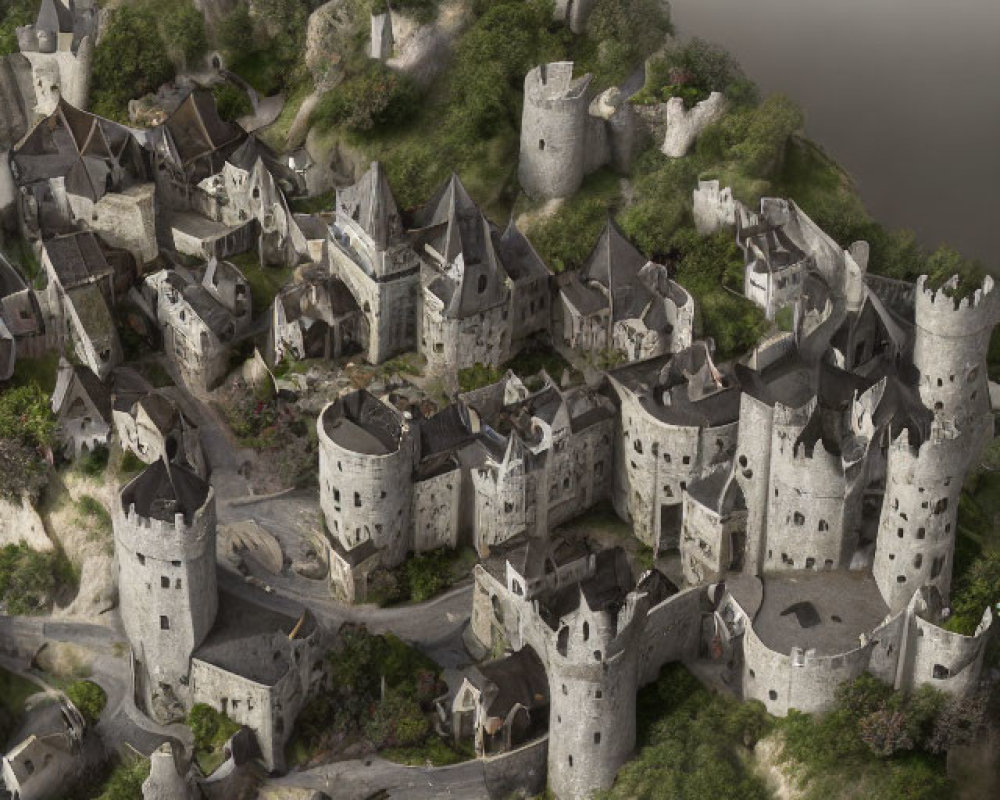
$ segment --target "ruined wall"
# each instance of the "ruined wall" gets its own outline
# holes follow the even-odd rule
[[[763,643],[749,624],[744,633],[743,699],[756,699],[764,704],[770,714],[784,717],[791,708],[808,713],[824,711],[833,705],[837,688],[840,683],[857,678],[867,667],[873,645],[871,641],[864,645],[844,653],[830,656],[818,656],[813,652],[794,647],[786,654],[773,651]]]
[[[685,578],[689,583],[696,584],[718,580],[734,565],[742,563],[744,556],[747,510],[734,510],[723,519],[714,509],[706,507],[685,492],[683,500],[683,515],[680,551]]]
[[[960,696],[968,693],[978,686],[989,628],[992,622],[992,614],[987,608],[981,622],[974,635],[967,636],[949,631],[922,617],[918,609],[913,608],[908,617],[907,647],[900,675],[900,687],[911,689],[927,684],[947,693]]]
[[[190,526],[185,524],[183,515],[178,515],[173,524],[139,516],[132,507],[124,510],[120,501],[113,503],[113,522],[121,615],[126,634],[135,655],[146,675],[144,700],[150,709],[166,698],[159,697],[161,683],[167,685],[177,698],[183,700],[191,653],[204,639],[214,623],[218,605],[215,556],[216,522],[214,493],[211,489],[205,502],[195,514]]]
[[[648,610],[640,642],[639,671],[639,685],[643,686],[656,680],[662,667],[671,662],[692,660],[697,658],[700,640],[701,606],[704,588],[697,586],[681,591]]]
[[[433,374],[445,374],[471,367],[477,363],[498,368],[507,358],[510,350],[511,327],[508,321],[509,302],[506,298],[503,303],[467,318],[457,319],[446,317],[441,300],[425,289],[423,293],[423,306],[421,316],[420,353],[426,357],[428,371]]]

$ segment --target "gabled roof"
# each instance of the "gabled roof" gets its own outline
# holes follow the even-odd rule
[[[608,292],[613,320],[617,321],[639,316],[653,296],[639,279],[639,273],[648,261],[625,237],[610,217],[599,239],[580,271],[581,281],[598,283]]]
[[[71,234],[52,238],[46,241],[43,246],[54,271],[62,287],[67,290],[112,275],[112,270],[94,235],[88,231],[81,231]]]
[[[69,409],[65,408],[71,389],[75,386],[87,397],[104,422],[111,422],[111,396],[108,388],[88,367],[80,365],[73,365],[61,358],[56,385],[52,397],[51,403],[53,412],[60,415]]]
[[[374,161],[367,172],[354,184],[337,192],[337,212],[354,220],[372,239],[378,249],[384,250],[392,239],[401,235],[403,230],[399,210],[380,161]]]
[[[238,125],[224,121],[219,115],[212,94],[203,90],[193,90],[181,103],[171,116],[164,122],[164,126],[183,165],[239,142],[246,134]]]
[[[533,246],[527,238],[517,227],[512,217],[507,227],[499,237],[496,248],[507,274],[515,281],[529,280],[539,278],[548,278],[551,274]]]

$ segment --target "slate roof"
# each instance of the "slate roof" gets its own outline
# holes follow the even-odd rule
[[[69,409],[63,409],[68,392],[74,384],[78,385],[97,410],[104,422],[111,423],[111,396],[108,387],[88,367],[80,365],[72,365],[64,361],[60,366],[55,387],[52,398],[52,407],[55,413],[60,415]]]
[[[504,719],[515,705],[519,704],[530,710],[547,706],[549,701],[549,684],[543,663],[531,647],[527,646],[509,656],[485,664],[479,667],[479,673],[493,686],[484,686],[484,699],[491,695],[486,711],[489,716]]]
[[[124,488],[121,495],[122,507],[126,512],[133,503],[140,516],[173,523],[176,514],[183,514],[187,525],[192,523],[195,514],[206,502],[210,489],[209,484],[187,468],[160,460],[150,465]]]
[[[174,112],[164,123],[164,127],[170,134],[174,146],[184,165],[196,159],[241,141],[246,134],[237,124],[223,121],[219,115],[211,93],[203,90],[194,90],[185,98]]]
[[[527,237],[517,227],[512,217],[505,230],[498,236],[494,233],[495,248],[508,275],[515,281],[528,281],[538,279],[546,279],[552,275]]]
[[[216,666],[233,674],[266,686],[275,686],[294,665],[290,635],[301,618],[303,623],[296,632],[296,639],[306,638],[316,630],[315,620],[307,610],[303,609],[300,617],[283,614],[220,590],[218,611],[215,624],[204,642],[193,654],[194,659]]]
[[[403,228],[400,213],[383,168],[380,162],[374,161],[367,172],[354,184],[337,192],[337,212],[355,221],[372,239],[379,250],[386,249],[390,241],[402,234]]]
[[[67,235],[54,237],[43,243],[54,271],[62,287],[67,290],[111,275],[113,271],[100,247],[94,234],[88,231],[81,231]]]
[[[72,33],[74,29],[74,19],[72,10],[56,0],[42,0],[35,26],[40,30],[54,31],[64,33]]]
[[[639,272],[648,262],[625,237],[614,221],[609,218],[604,230],[580,271],[580,278],[583,283],[593,281],[607,289],[613,321],[639,317],[652,298],[652,293],[639,279]]]

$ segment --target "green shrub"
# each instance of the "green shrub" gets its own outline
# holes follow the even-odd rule
[[[94,725],[98,721],[107,701],[106,693],[101,687],[91,681],[83,680],[73,682],[66,688],[65,693],[83,715],[89,724]]]
[[[208,45],[204,19],[203,15],[190,0],[174,0],[167,2],[157,1],[156,6],[159,12],[159,31],[163,42],[167,47],[177,68],[192,68],[207,51]]]
[[[376,748],[390,747],[409,747],[420,743],[427,737],[431,730],[430,722],[417,701],[412,697],[397,691],[388,691],[382,701],[377,704],[374,713],[364,722],[364,734]]]
[[[126,450],[122,454],[119,464],[118,469],[121,474],[125,476],[135,474],[143,470],[147,465],[130,450]]]
[[[128,101],[154,91],[174,76],[174,67],[169,58],[159,27],[159,17],[153,5],[143,3],[135,5],[123,5],[115,9],[94,53],[91,88],[91,108],[96,114],[126,122]]]
[[[349,79],[323,95],[313,110],[310,120],[314,125],[327,130],[339,124],[354,132],[365,132],[380,126],[400,124],[412,116],[417,107],[418,93],[416,86],[407,75],[389,69],[379,61],[370,61],[362,73]]]
[[[34,23],[37,18],[40,0],[0,0],[0,57],[10,54],[19,52],[16,31],[17,27]]]
[[[196,703],[188,713],[187,723],[191,730],[194,737],[195,749],[201,763],[217,765],[222,747],[238,731],[240,726],[224,714],[218,711],[211,706],[203,703]]]
[[[142,785],[150,773],[150,763],[148,759],[136,757],[124,760],[117,765],[94,800],[137,800],[142,797]]]
[[[216,83],[212,88],[212,92],[215,99],[218,112],[221,118],[228,121],[234,121],[238,118],[253,113],[253,107],[246,91],[230,82]]]
[[[587,38],[593,43],[594,61],[584,60],[585,67],[594,72],[597,85],[602,87],[623,82],[631,74],[647,55],[655,51],[661,46],[672,29],[665,5],[657,0],[597,0],[587,20]]]
[[[489,385],[502,379],[503,373],[499,368],[486,366],[477,361],[472,367],[465,368],[458,370],[458,379],[459,389],[463,392],[468,392]]]
[[[666,49],[663,54],[652,59],[647,68],[645,84],[639,100],[658,101],[681,95],[689,106],[705,98],[713,91],[722,91],[730,101],[738,105],[754,105],[757,100],[757,90],[753,83],[748,79],[739,63],[724,49],[697,37],[683,43],[675,43]]]
[[[451,585],[451,553],[443,548],[431,552],[416,554],[406,562],[404,569],[409,590],[410,599],[415,603],[425,602],[446,589]]]
[[[72,567],[62,552],[41,552],[33,550],[23,542],[16,544],[9,544],[0,549],[0,598],[6,607],[6,613],[13,615],[24,615],[41,613],[49,609],[54,596],[59,589],[74,582],[74,575]]]
[[[104,474],[108,465],[109,453],[107,446],[99,445],[79,457],[74,464],[76,470],[85,475],[91,477],[98,477]]]

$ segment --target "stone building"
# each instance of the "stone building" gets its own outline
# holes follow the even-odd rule
[[[135,696],[156,719],[180,718],[192,704],[188,676],[191,656],[212,629],[218,606],[215,553],[216,518],[214,493],[210,485],[190,471],[163,459],[148,467],[121,490],[120,501],[112,506],[121,616],[134,658]]]
[[[268,348],[271,363],[277,364],[285,358],[301,359],[312,358],[335,359],[354,350],[364,350],[368,343],[368,325],[356,301],[343,282],[338,279],[319,274],[307,277],[304,281],[288,284],[279,291],[272,304]]]
[[[510,306],[510,280],[496,251],[490,225],[469,195],[457,175],[453,175],[416,217],[415,243],[421,245],[424,264],[419,350],[427,359],[429,370],[439,373],[471,367],[476,363],[497,367],[509,357],[511,337]]]
[[[206,703],[253,731],[266,770],[284,770],[284,750],[298,714],[323,675],[323,631],[305,610],[289,617],[217,591],[215,495],[211,486],[186,468],[163,459],[148,467],[121,490],[119,502],[114,505],[113,518],[121,616],[132,651],[134,693],[140,706],[161,722],[181,718],[196,703]]]
[[[36,100],[34,111],[40,115],[50,114],[61,98],[78,107],[85,107],[88,101],[91,65],[98,28],[99,11],[95,0],[42,0],[35,24],[19,27],[16,31],[20,53],[30,62]]]
[[[364,315],[367,329],[366,359],[373,364],[378,364],[397,354],[416,349],[420,323],[421,261],[405,237],[401,217],[381,164],[373,162],[369,170],[354,184],[337,192],[334,221],[330,229],[329,248],[330,271],[347,286]]]
[[[20,723],[18,732],[28,734],[3,755],[0,773],[6,796],[22,800],[49,800],[73,789],[85,776],[84,739],[86,732],[86,721],[74,704],[64,696],[59,696],[51,703],[27,712],[28,719]]]
[[[110,444],[112,432],[112,420],[111,397],[108,389],[88,367],[72,364],[61,358],[55,388],[52,393],[51,407],[57,421],[56,437],[66,458],[72,459]]]
[[[636,132],[636,123],[631,105],[624,101],[617,89],[610,89],[594,99],[590,91],[591,74],[573,78],[574,62],[555,62],[534,67],[525,77],[518,174],[520,185],[532,197],[569,197],[580,187],[586,175],[607,164],[621,170],[628,169]],[[582,12],[587,4],[570,2],[568,6]]]
[[[664,356],[609,371],[607,380],[618,402],[615,451],[614,505],[620,518],[630,521],[637,538],[658,552],[680,547],[682,511],[686,489],[719,465],[731,463],[735,450],[740,417],[740,387],[731,367],[716,368],[706,343],[700,342],[672,357]]]
[[[251,300],[249,284],[239,270],[228,262],[218,262],[212,259],[200,277],[183,269],[161,270],[146,277],[142,291],[162,331],[165,353],[189,384],[208,390],[218,385],[228,373],[230,349],[246,332],[251,322]]]
[[[130,130],[118,124],[80,110],[64,100],[59,101],[49,115],[39,121],[12,151],[10,166],[18,192],[18,217],[22,233],[29,239],[46,238],[81,228],[96,232],[107,244],[130,251],[141,264],[157,257],[156,228],[156,200],[142,148]]]
[[[72,346],[77,358],[86,365],[102,380],[122,361],[122,350],[111,310],[117,299],[122,282],[92,233],[80,232],[51,238],[44,242],[41,261],[49,282],[45,291],[47,327],[56,334],[60,342]],[[130,281],[127,273],[123,282]]]
[[[203,479],[208,479],[208,467],[197,426],[184,414],[172,398],[164,391],[154,389],[141,375],[125,367],[115,370],[112,380],[111,401],[111,414],[115,431],[122,450],[131,452],[144,463],[152,464],[165,457],[190,469]]]
[[[630,361],[643,360],[666,353],[678,352],[690,346],[693,340],[694,300],[681,286],[669,278],[667,268],[647,260],[629,243],[615,223],[610,219],[579,273],[561,274],[556,322],[558,334],[568,347],[599,356],[613,352]]]

